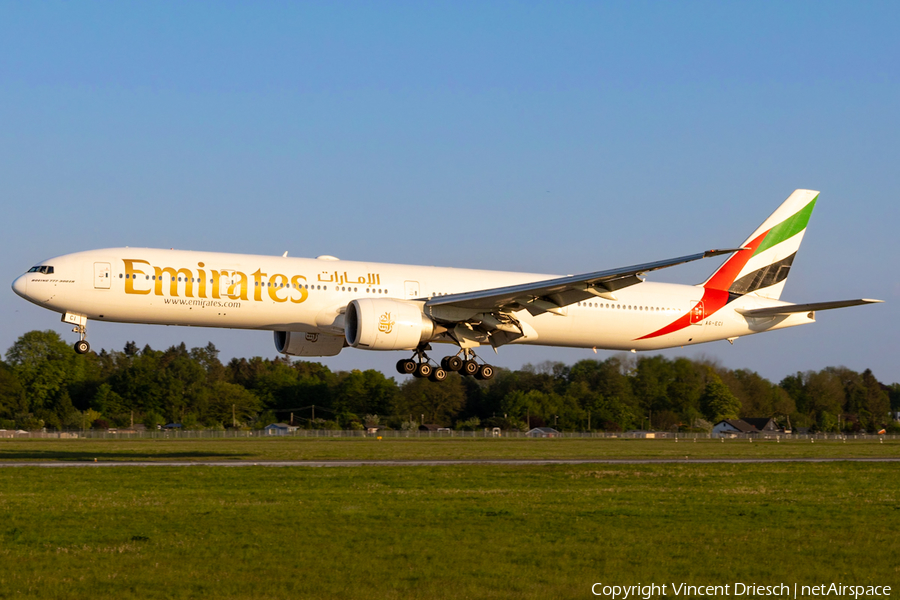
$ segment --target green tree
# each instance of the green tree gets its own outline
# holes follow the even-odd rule
[[[865,424],[870,431],[874,432],[890,422],[890,397],[884,386],[876,379],[870,369],[866,369],[862,374],[862,383],[864,387],[864,398],[863,405],[865,413]]]
[[[669,384],[672,376],[670,363],[664,356],[642,356],[638,360],[633,382],[633,389],[642,413],[646,415],[653,411],[659,411],[671,408],[668,392]]]
[[[62,340],[55,331],[31,331],[21,336],[6,353],[7,360],[25,391],[28,404],[29,411],[47,410],[56,398],[70,383],[80,380],[84,373],[84,360],[82,356],[75,353],[73,348]]]
[[[705,417],[713,423],[726,419],[736,419],[741,409],[740,402],[722,381],[716,373],[710,373],[700,401],[701,409]]]
[[[28,410],[24,388],[21,384],[14,370],[4,362],[0,362],[0,418],[7,419],[14,419],[15,415],[20,413],[24,413]]]
[[[524,391],[518,390],[505,397],[502,407],[504,414],[526,422],[529,427],[544,426],[550,426],[578,428],[581,421],[582,414],[575,398],[569,395],[561,396],[553,392],[534,390]]]
[[[90,407],[103,415],[107,418],[117,422],[121,419],[123,415],[129,414],[129,409],[120,395],[113,390],[111,385],[107,383],[103,383],[99,387]]]
[[[437,384],[426,379],[412,378],[406,381],[400,388],[394,412],[399,415],[412,415],[414,421],[420,415],[424,415],[425,422],[449,426],[456,417],[464,405],[465,399],[464,389],[459,375],[451,374],[443,383]]]
[[[210,399],[206,413],[201,416],[206,424],[220,423],[230,426],[236,421],[238,426],[251,422],[262,408],[262,403],[256,395],[239,385],[222,381],[218,381],[212,384],[210,391]]]
[[[335,391],[334,410],[339,414],[349,413],[360,414],[373,414],[388,415],[393,411],[398,390],[397,386],[393,379],[386,378],[381,372],[371,369],[366,371],[354,370],[348,373],[344,373],[339,376]]]
[[[804,374],[804,381],[807,400],[807,416],[812,422],[816,423],[819,429],[826,431],[836,429],[837,421],[837,415],[842,414],[845,401],[845,391],[840,375],[832,370],[826,369],[816,372],[811,371]]]
[[[150,411],[144,414],[143,423],[147,429],[152,431],[157,429],[157,428],[165,423],[163,416],[158,413],[154,411]]]

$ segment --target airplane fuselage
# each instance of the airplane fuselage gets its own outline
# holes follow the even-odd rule
[[[115,248],[69,254],[41,262],[53,273],[34,271],[24,274],[12,285],[18,294],[49,310],[100,321],[266,330],[343,336],[345,308],[354,298],[381,298],[420,303],[437,296],[553,279],[555,275],[404,265],[339,260],[328,257],[313,259],[154,249]],[[814,322],[814,314],[804,313],[765,319],[747,319],[735,310],[760,308],[785,304],[779,301],[748,295],[725,302],[710,302],[702,286],[644,282],[617,291],[613,297],[597,297],[565,306],[557,313],[530,314],[523,310],[515,313],[528,333],[511,343],[621,350],[651,350],[735,338],[753,333]]]

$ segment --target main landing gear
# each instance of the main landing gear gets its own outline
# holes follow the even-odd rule
[[[427,378],[432,381],[439,382],[445,380],[450,372],[455,371],[465,376],[471,376],[481,380],[490,380],[494,375],[494,367],[488,364],[476,362],[477,357],[472,349],[463,349],[455,355],[443,357],[439,367],[432,366],[425,350],[431,348],[421,347],[415,351],[414,356],[409,359],[399,360],[396,366],[398,372],[402,374],[409,374],[419,378]]]

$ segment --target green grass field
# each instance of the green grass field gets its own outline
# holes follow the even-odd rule
[[[586,598],[594,581],[627,585],[642,582],[734,583],[828,582],[900,584],[900,477],[892,464],[830,463],[761,465],[468,466],[324,469],[303,468],[125,467],[114,469],[71,469],[21,468],[0,470],[0,598],[362,598]]]
[[[592,439],[448,439],[299,438],[183,440],[96,440],[86,439],[64,440],[0,440],[0,461],[94,461],[174,460],[185,461],[220,460],[251,461],[312,460],[533,459],[728,458],[851,458],[900,456],[900,441],[850,440],[805,441],[743,440],[688,440]]]
[[[891,585],[900,593],[900,479],[896,463],[684,464],[645,465],[466,465],[338,468],[119,467],[114,469],[53,469],[25,466],[0,470],[0,598],[584,598],[591,597],[592,583],[793,584],[837,583]],[[155,441],[39,440],[0,442],[0,461],[223,460],[250,461],[348,459],[557,458],[897,456],[897,442],[786,442],[629,440],[347,440],[272,439]]]

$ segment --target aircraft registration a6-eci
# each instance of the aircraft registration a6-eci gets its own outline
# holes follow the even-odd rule
[[[404,350],[413,354],[397,363],[398,372],[440,381],[451,371],[490,380],[495,370],[475,355],[475,347],[521,344],[619,350],[652,350],[723,340],[815,322],[815,311],[879,302],[867,299],[791,304],[779,299],[820,192],[798,189],[742,244],[734,249],[714,250],[650,263],[569,276],[344,261],[328,255],[310,259],[155,249],[117,248],[78,252],[43,261],[15,280],[12,286],[17,294],[38,305],[60,313],[79,335],[76,352],[89,352],[85,328],[89,319],[113,322],[272,330],[277,351],[292,356],[320,357],[337,355],[345,347],[379,351]],[[713,256],[728,258],[702,285],[684,285],[644,281],[645,273]],[[436,364],[426,354],[434,343],[447,343],[459,349]]]

